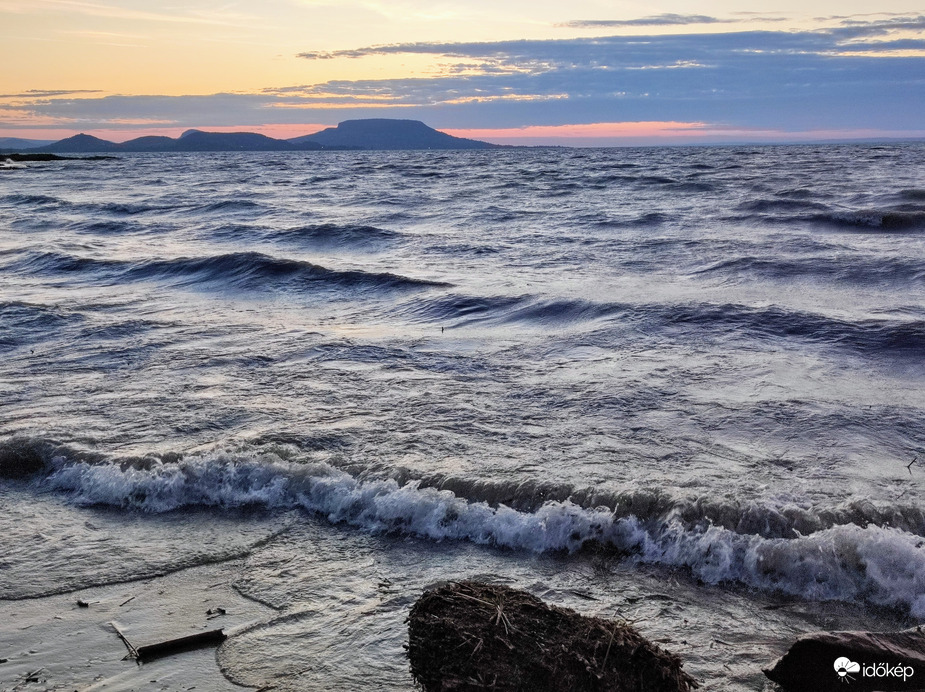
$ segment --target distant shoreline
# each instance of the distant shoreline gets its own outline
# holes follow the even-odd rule
[[[24,162],[40,162],[70,160],[118,160],[117,156],[103,155],[81,156],[61,156],[56,154],[46,153],[15,153],[1,154],[0,155],[17,163]]]
[[[811,141],[757,141],[744,139],[736,141],[680,141],[652,143],[632,142],[586,146],[578,143],[537,144],[523,143],[499,144],[453,136],[415,120],[385,119],[346,120],[335,126],[308,135],[287,139],[277,139],[253,132],[216,132],[191,129],[176,138],[161,136],[143,136],[118,143],[82,133],[51,143],[39,144],[28,140],[5,139],[0,150],[25,154],[103,154],[148,153],[273,152],[340,151],[440,151],[505,150],[517,148],[542,149],[702,147],[743,146],[769,146],[868,145],[924,142],[923,138],[834,139]]]

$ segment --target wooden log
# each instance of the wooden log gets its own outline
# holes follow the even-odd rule
[[[138,660],[147,661],[166,656],[209,646],[214,646],[223,642],[228,637],[221,628],[163,641],[148,645],[137,647],[136,652]]]

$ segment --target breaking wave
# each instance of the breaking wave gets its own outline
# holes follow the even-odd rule
[[[545,500],[528,510],[463,496],[444,488],[430,487],[418,480],[401,483],[394,479],[359,479],[325,463],[293,463],[273,453],[244,454],[228,452],[166,460],[154,458],[120,463],[51,456],[38,483],[45,488],[68,494],[75,503],[160,513],[195,507],[235,508],[255,505],[270,510],[299,508],[336,524],[347,524],[367,531],[407,534],[434,540],[464,540],[523,551],[575,551],[592,544],[616,550],[639,562],[686,568],[697,578],[711,584],[733,582],[816,600],[863,600],[925,617],[925,526],[921,512],[907,519],[905,529],[891,525],[891,519],[910,508],[876,508],[862,504],[830,510],[805,508],[796,513],[784,506],[752,505],[738,507],[740,525],[730,528],[728,521],[713,522],[716,503],[673,501],[655,492],[649,499],[613,497],[614,506],[583,504],[581,494]],[[781,521],[790,511],[793,519],[789,538],[742,531],[761,513]],[[804,535],[795,529],[796,524],[816,531]]]

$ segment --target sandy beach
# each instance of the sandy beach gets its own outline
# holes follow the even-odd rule
[[[133,644],[140,646],[220,627],[232,635],[262,621],[273,610],[243,597],[231,586],[242,564],[236,561],[188,569],[161,577],[81,590],[76,592],[40,598],[0,602],[0,619],[4,623],[0,638],[0,690],[66,690],[128,692],[135,690],[206,690],[220,692],[243,689],[222,675],[213,646],[167,656],[141,664],[125,657],[128,652],[112,625],[113,621]]]

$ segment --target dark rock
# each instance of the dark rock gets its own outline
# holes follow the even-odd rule
[[[27,441],[13,439],[0,444],[0,478],[15,479],[23,479],[42,471],[45,467],[45,463],[42,457],[34,447]]]
[[[507,587],[460,581],[425,593],[412,608],[409,618],[409,655],[412,674],[426,692],[474,692],[482,689],[497,692],[686,692],[697,687],[695,680],[683,671],[680,658],[647,641],[630,624],[583,616],[571,610],[548,605],[529,593]]]
[[[767,677],[789,691],[805,691],[849,690],[889,692],[903,690],[925,690],[925,633],[920,627],[898,632],[826,632],[812,633],[799,638],[785,655],[776,661],[772,668],[764,671]]]

